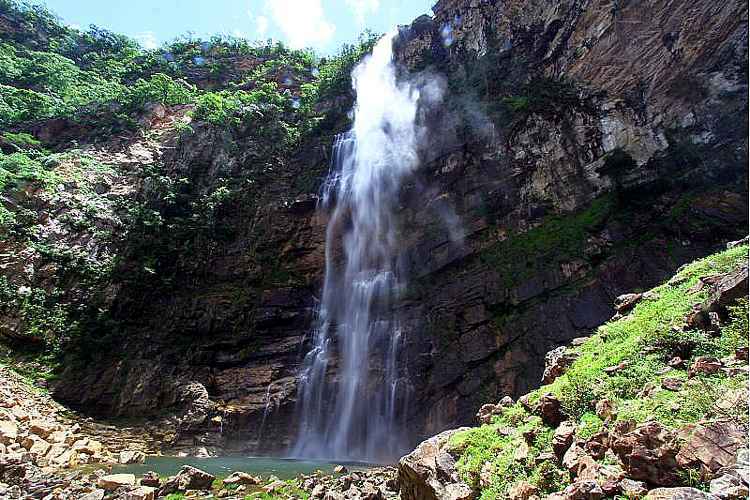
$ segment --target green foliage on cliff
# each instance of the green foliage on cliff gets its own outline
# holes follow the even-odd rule
[[[481,259],[499,271],[506,285],[510,287],[520,283],[541,269],[583,255],[587,237],[600,227],[612,213],[614,206],[612,197],[606,196],[594,200],[589,207],[580,212],[573,214],[552,215],[543,219],[540,224],[525,231],[510,235],[505,239],[490,246],[482,252]]]
[[[676,354],[682,356],[688,366],[699,356],[725,357],[733,354],[738,347],[748,348],[748,301],[746,296],[729,308],[729,316],[718,334],[683,327],[686,314],[709,297],[708,287],[700,287],[701,279],[734,271],[747,262],[748,246],[743,245],[697,261],[685,267],[670,281],[656,288],[626,316],[605,324],[586,342],[576,349],[581,355],[564,374],[529,395],[527,403],[532,408],[544,394],[552,393],[562,402],[564,414],[577,425],[576,437],[588,439],[606,425],[595,413],[595,402],[606,399],[612,402],[616,412],[614,422],[628,420],[640,423],[653,419],[673,429],[701,420],[732,419],[747,426],[746,406],[731,403],[735,397],[747,399],[747,375],[719,372],[711,375],[697,374],[689,380],[684,368],[671,369],[667,364]],[[538,454],[551,452],[551,430],[519,402],[503,411],[492,423],[454,435],[450,443],[451,450],[458,458],[457,465],[464,480],[481,491],[484,499],[505,497],[510,487],[518,481],[527,481],[538,487],[541,495],[561,490],[572,480],[569,473],[553,461],[537,461]],[[680,379],[685,383],[677,390],[661,389],[664,378]],[[520,453],[516,450],[528,448],[528,453]],[[604,369],[618,366],[614,372]]]

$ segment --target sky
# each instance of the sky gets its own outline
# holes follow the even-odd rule
[[[398,24],[408,24],[421,14],[431,14],[431,7],[437,0],[126,0],[36,0],[32,3],[43,4],[62,18],[65,23],[74,27],[85,29],[91,24],[127,35],[137,40],[146,48],[154,48],[188,32],[204,37],[219,33],[257,40],[280,40],[295,48],[311,47],[322,54],[333,54],[344,43],[355,41],[360,33],[367,28],[378,33],[387,32]]]

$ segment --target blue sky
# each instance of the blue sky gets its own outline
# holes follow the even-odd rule
[[[396,25],[409,23],[421,14],[428,13],[436,0],[126,0],[38,0],[33,3],[45,4],[68,24],[82,29],[92,24],[131,36],[147,48],[153,48],[189,31],[201,36],[223,33],[255,40],[271,38],[281,40],[296,48],[311,47],[322,53],[334,53],[342,43],[355,41],[358,34],[366,28],[379,32],[386,32]]]

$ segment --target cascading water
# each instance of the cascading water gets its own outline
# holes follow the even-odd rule
[[[367,57],[353,71],[352,76],[356,97],[353,130],[339,136],[334,144],[331,168],[321,199],[323,207],[332,210],[327,228],[325,281],[310,350],[305,358],[298,385],[297,415],[299,420],[298,434],[291,455],[299,457],[370,461],[387,461],[399,456],[409,445],[404,436],[405,410],[409,400],[410,385],[404,369],[399,370],[398,357],[402,341],[399,320],[392,307],[405,283],[400,264],[400,245],[395,215],[401,183],[418,165],[417,147],[420,128],[416,123],[420,91],[412,84],[398,81],[392,58],[393,34],[382,38]]]

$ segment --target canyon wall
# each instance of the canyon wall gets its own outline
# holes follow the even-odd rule
[[[399,217],[411,283],[398,306],[407,342],[401,357],[412,376],[414,398],[409,419],[415,444],[420,437],[470,422],[480,405],[507,395],[517,396],[540,384],[545,352],[587,334],[611,316],[613,299],[621,293],[648,288],[669,276],[682,264],[747,234],[747,4],[739,1],[648,2],[440,0],[433,18],[423,17],[403,29],[396,47],[404,77],[441,79],[447,88],[444,106],[423,119],[431,126],[422,153],[423,166],[403,189]],[[213,232],[166,232],[153,241],[125,241],[116,280],[106,288],[111,317],[95,326],[103,342],[77,346],[54,389],[55,397],[94,414],[116,417],[179,415],[177,429],[161,437],[192,453],[199,448],[270,452],[284,450],[294,427],[295,377],[304,353],[322,279],[326,219],[315,210],[317,191],[327,169],[332,133],[310,138],[292,157],[267,156],[262,146],[232,132],[196,122],[193,133],[153,152],[168,178],[189,178],[193,200],[228,180],[247,183],[242,196],[222,206]],[[138,186],[139,194],[166,213],[153,186]],[[156,274],[143,273],[144,262],[155,255],[163,265]],[[331,103],[331,113],[346,113],[351,96]]]

